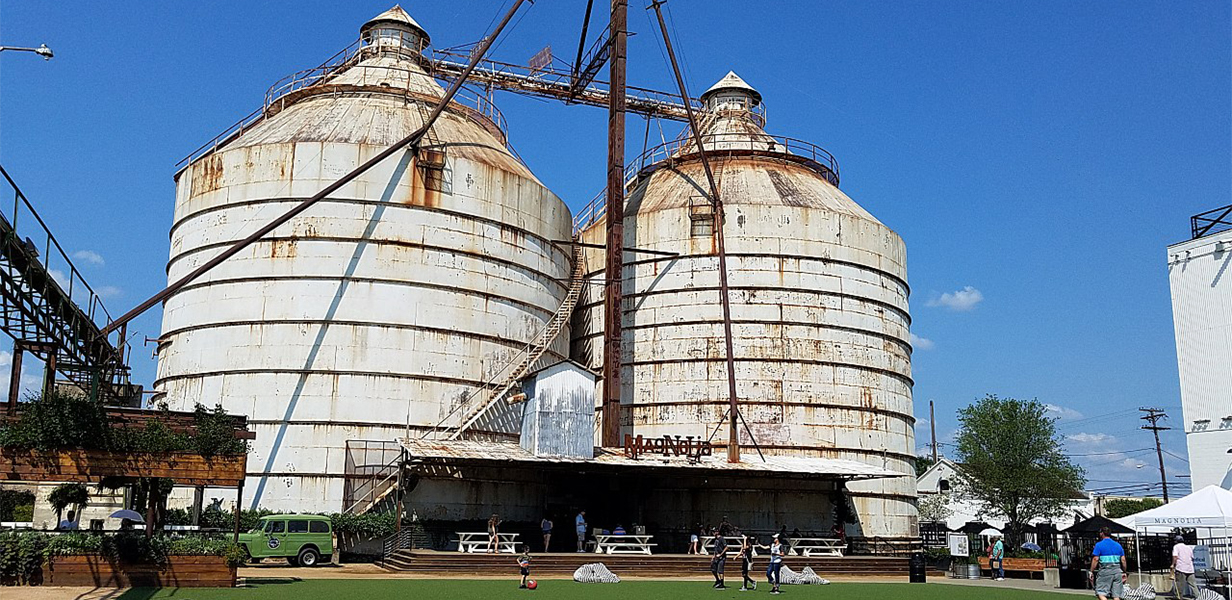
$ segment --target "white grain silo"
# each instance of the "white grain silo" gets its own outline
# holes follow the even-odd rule
[[[906,257],[903,240],[838,189],[837,164],[827,152],[807,142],[766,134],[760,94],[731,72],[701,96],[706,108],[700,119],[704,149],[712,164],[726,215],[724,230],[728,263],[737,390],[741,411],[758,444],[767,454],[852,460],[906,474],[902,477],[848,483],[845,490],[860,520],[850,533],[903,539],[917,535],[914,501],[914,445]],[[646,436],[689,435],[707,438],[728,412],[728,395],[715,233],[707,181],[693,138],[684,135],[679,141],[651,151],[630,189],[624,230],[626,247],[678,253],[678,257],[626,253],[624,279],[622,432]],[[765,495],[741,521],[748,528],[777,528],[777,522],[828,532],[833,497],[775,502]],[[603,286],[591,285],[575,322],[574,357],[597,369],[602,364]],[[604,226],[603,220],[583,225],[583,242],[603,244]],[[587,255],[588,277],[604,278],[602,250]],[[732,511],[740,510],[735,491],[705,494],[697,503],[725,497]],[[758,461],[747,433],[740,427],[745,460]]]
[[[462,398],[490,380],[533,339],[561,304],[570,274],[570,255],[551,242],[570,239],[569,211],[506,147],[503,119],[486,98],[458,99],[438,119],[419,151],[395,155],[165,301],[156,390],[176,410],[221,402],[229,412],[248,415],[256,434],[244,504],[299,511],[342,511],[344,447],[347,440],[391,440],[435,426]],[[331,66],[298,73],[271,87],[262,118],[179,171],[167,277],[173,281],[420,127],[444,91],[424,69],[428,33],[397,6],[361,27],[361,39]],[[476,426],[477,433],[510,440],[519,423],[488,420]],[[545,358],[564,359],[568,337],[561,337]]]

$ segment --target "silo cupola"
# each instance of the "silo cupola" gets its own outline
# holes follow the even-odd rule
[[[728,74],[702,94],[700,98],[708,111],[725,110],[742,110],[751,111],[761,104],[762,98],[760,93],[731,70]]]
[[[394,53],[401,54],[417,59],[430,42],[430,38],[426,31],[399,5],[395,6],[365,23],[360,29],[361,37],[366,48],[377,53]]]

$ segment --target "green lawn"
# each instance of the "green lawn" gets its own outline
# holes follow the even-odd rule
[[[420,599],[471,600],[496,600],[502,598],[583,598],[587,600],[626,599],[642,600],[663,598],[673,600],[771,597],[768,586],[760,581],[757,592],[739,592],[735,587],[722,591],[713,590],[707,581],[629,581],[618,584],[581,584],[566,580],[546,580],[534,591],[518,590],[516,581],[371,579],[286,581],[270,579],[245,588],[229,589],[131,589],[119,596],[123,600],[144,600],[156,598],[174,598],[180,600],[257,600],[280,599],[309,600],[416,600]],[[1070,595],[1030,591],[937,584],[912,585],[885,583],[835,583],[827,586],[784,586],[782,597],[797,598],[823,598],[829,600],[901,599],[920,600],[1040,600],[1074,598]]]

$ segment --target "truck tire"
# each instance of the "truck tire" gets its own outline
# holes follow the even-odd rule
[[[301,549],[297,557],[298,566],[309,567],[314,567],[318,565],[320,560],[320,554],[314,547],[306,547]]]

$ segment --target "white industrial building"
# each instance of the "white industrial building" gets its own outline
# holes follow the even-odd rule
[[[1168,246],[1167,256],[1178,360],[1184,428],[1188,450],[1192,490],[1198,490],[1212,484],[1232,490],[1232,205],[1194,216],[1192,220],[1192,239]]]

